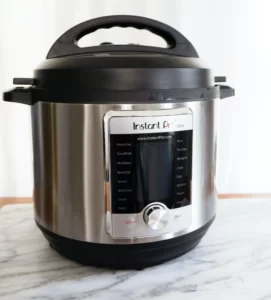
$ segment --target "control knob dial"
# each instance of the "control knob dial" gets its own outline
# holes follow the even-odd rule
[[[150,206],[145,210],[144,215],[144,220],[146,224],[150,227],[155,230],[162,229],[166,227],[168,223],[169,219],[169,214],[165,207],[161,205],[157,205],[155,204]]]

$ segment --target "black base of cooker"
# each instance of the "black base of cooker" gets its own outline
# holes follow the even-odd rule
[[[52,247],[61,254],[69,259],[74,260],[83,264],[121,269],[142,269],[162,263],[176,258],[194,248],[200,241],[215,218],[202,227],[188,234],[175,238],[157,242],[127,245],[117,245],[101,244],[79,241],[63,237],[55,234],[47,230],[37,223],[37,224]]]

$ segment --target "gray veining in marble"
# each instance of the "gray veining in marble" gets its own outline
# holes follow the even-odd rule
[[[62,257],[48,246],[48,244],[34,224],[31,205],[11,205],[3,207],[0,211],[0,299],[14,300],[29,299],[51,300],[94,299],[112,299],[121,300],[148,299],[223,300],[271,300],[271,199],[231,199],[219,201],[216,221],[197,248],[183,256],[168,263],[141,271],[117,271],[81,266]]]

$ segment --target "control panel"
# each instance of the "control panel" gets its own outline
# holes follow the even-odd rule
[[[107,147],[107,158],[108,176],[110,187],[110,234],[116,238],[129,238],[155,236],[160,234],[182,230],[190,226],[192,213],[191,202],[192,160],[193,119],[191,111],[186,108],[167,111],[168,114],[147,116],[145,111],[142,116],[139,112],[124,112],[115,112],[105,123],[106,132],[109,143]]]

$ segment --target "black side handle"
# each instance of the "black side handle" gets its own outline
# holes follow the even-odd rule
[[[215,76],[214,80],[217,84],[218,81],[219,83],[222,82],[226,82],[226,76]]]
[[[86,21],[73,27],[63,34],[54,44],[51,48],[47,56],[47,59],[72,55],[91,53],[114,52],[148,52],[166,54],[170,54],[188,57],[198,57],[198,54],[192,44],[179,32],[173,28],[163,23],[147,18],[137,16],[125,15],[115,15],[113,16],[107,16]],[[163,48],[147,46],[133,45],[108,45],[110,44],[90,47],[80,48],[77,43],[80,38],[99,29],[105,29],[115,27],[115,26],[126,27],[131,27],[139,29],[146,29],[155,34],[163,38],[168,43],[168,48]]]
[[[36,82],[34,78],[14,78],[13,80],[13,84],[18,85],[35,85]]]
[[[235,91],[234,88],[231,87],[226,85],[216,85],[220,90],[220,99],[222,99],[234,96],[235,95]],[[227,81],[226,76],[215,76],[214,79],[215,83],[225,83]]]
[[[32,105],[33,103],[33,95],[36,95],[41,91],[35,87],[36,81],[34,78],[14,78],[13,80],[13,84],[20,85],[30,85],[27,87],[16,87],[8,91],[3,93],[3,100],[9,102],[15,102],[23,104]]]
[[[224,85],[217,85],[220,89],[220,99],[222,99],[230,97],[235,96],[235,91],[232,87]]]
[[[32,89],[31,87],[25,88],[21,87],[17,87],[15,88],[3,93],[3,100],[9,102],[14,102],[23,104],[32,105]]]

